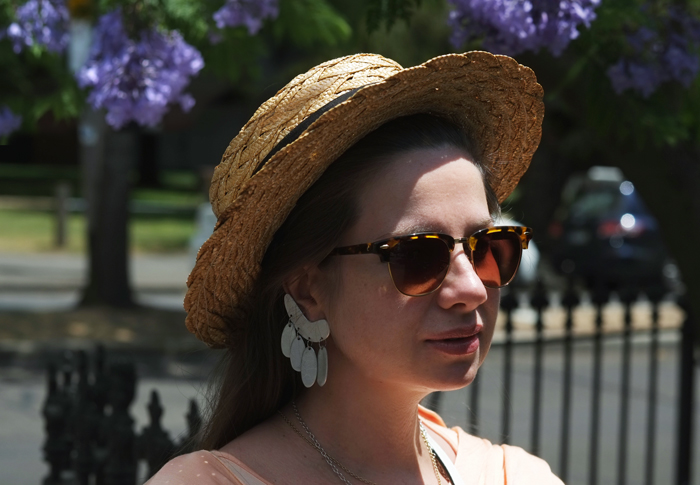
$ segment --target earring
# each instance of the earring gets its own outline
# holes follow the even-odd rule
[[[330,334],[330,329],[327,321],[323,319],[312,322],[307,319],[294,300],[289,294],[285,294],[284,299],[285,307],[289,317],[289,321],[282,332],[281,345],[283,354],[290,359],[292,368],[296,371],[301,372],[302,382],[309,389],[316,381],[321,387],[325,384],[327,377],[328,363],[327,352],[324,342]],[[318,357],[312,346],[312,342],[319,344]]]

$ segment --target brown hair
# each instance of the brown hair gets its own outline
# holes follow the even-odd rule
[[[302,267],[309,264],[320,264],[337,244],[343,233],[355,223],[359,210],[358,197],[365,183],[383,169],[389,156],[414,149],[454,146],[469,154],[480,153],[470,138],[463,130],[444,119],[425,114],[417,114],[392,120],[366,136],[333,162],[317,182],[303,195],[276,234],[266,252],[257,286],[256,296],[244,334],[228,349],[210,386],[211,398],[207,423],[202,431],[201,448],[217,449],[266,419],[295,396],[303,388],[299,374],[293,370],[280,350],[280,337],[287,318],[283,303],[282,283]],[[498,199],[487,182],[488,176],[481,162],[475,161],[484,178],[489,210],[493,216],[499,213]]]

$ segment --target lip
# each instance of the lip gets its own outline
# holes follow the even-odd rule
[[[440,333],[432,334],[424,340],[435,341],[455,339],[461,339],[471,337],[476,335],[482,331],[483,325],[478,324],[473,326],[467,327],[460,327],[452,329]]]
[[[474,353],[478,350],[480,345],[479,336],[483,326],[479,325],[471,328],[459,328],[431,336],[426,342],[431,347],[443,353],[451,355],[466,355]]]

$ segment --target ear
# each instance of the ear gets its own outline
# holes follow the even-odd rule
[[[322,280],[322,273],[316,265],[302,268],[302,270],[295,277],[291,278],[283,283],[283,290],[293,298],[308,320],[312,322],[326,318],[325,303]]]

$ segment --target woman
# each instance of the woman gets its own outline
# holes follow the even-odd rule
[[[295,484],[346,483],[558,484],[546,463],[516,447],[498,446],[444,425],[440,417],[418,405],[429,392],[459,389],[472,382],[489,349],[498,310],[499,288],[512,280],[531,233],[527,227],[494,227],[494,217],[526,169],[539,142],[543,112],[542,91],[532,72],[508,57],[474,52],[438,57],[410,70],[378,55],[358,55],[329,61],[299,76],[259,108],[230,145],[214,175],[210,196],[219,221],[212,237],[201,248],[185,302],[188,328],[212,347],[227,347],[227,367],[218,386],[202,441],[203,450],[171,460],[149,483]]]

